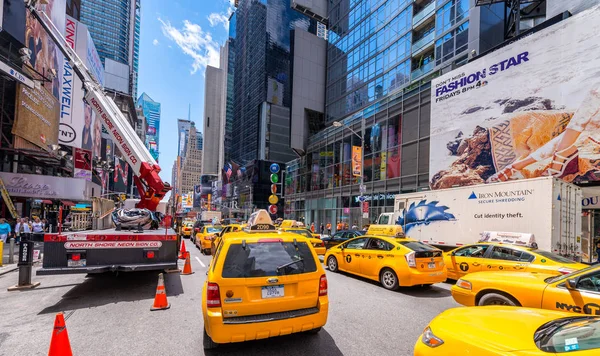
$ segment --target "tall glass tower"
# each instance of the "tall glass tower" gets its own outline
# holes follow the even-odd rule
[[[98,51],[100,58],[104,65],[106,57],[130,66],[131,85],[131,94],[135,99],[137,91],[137,78],[139,55],[140,17],[140,0],[81,0],[81,22],[87,25]]]
[[[159,138],[160,126],[161,104],[156,102],[145,93],[142,93],[137,102],[137,106],[141,107],[144,115],[147,119],[146,146],[154,158],[158,163],[159,151]]]

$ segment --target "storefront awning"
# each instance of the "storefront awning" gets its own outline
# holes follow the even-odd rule
[[[68,201],[65,200],[61,201],[62,204],[66,206],[75,206],[76,204],[71,201]]]
[[[50,205],[54,203],[50,200],[42,200],[41,203],[46,204],[50,204]]]

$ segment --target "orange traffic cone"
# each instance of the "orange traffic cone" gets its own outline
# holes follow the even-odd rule
[[[72,356],[72,353],[67,331],[64,318],[64,314],[62,312],[56,314],[53,332],[49,349],[48,356]]]
[[[186,256],[185,263],[182,274],[180,275],[188,275],[193,274],[190,261],[190,253],[188,252],[186,252]]]
[[[183,238],[181,241],[181,245],[179,257],[177,258],[181,259],[185,259],[186,253],[187,252],[185,242]]]
[[[158,310],[169,309],[170,305],[167,300],[166,292],[164,284],[164,278],[162,272],[159,275],[158,283],[156,291],[154,303],[152,307],[151,306],[151,311]]]

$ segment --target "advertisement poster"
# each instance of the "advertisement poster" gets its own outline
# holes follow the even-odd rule
[[[185,209],[191,209],[193,206],[193,194],[191,193],[187,194],[183,194],[182,197],[182,208]]]
[[[60,93],[61,81],[63,77],[63,61],[64,57],[58,48],[35,18],[28,11],[26,15],[25,34],[25,39],[27,47],[31,50],[31,55],[30,64],[39,73],[50,73],[53,68],[56,74],[51,76],[51,84],[49,90],[56,100],[60,100]],[[46,0],[45,4],[37,3],[36,8],[45,12],[62,34],[66,34],[65,33],[66,0]]]
[[[78,148],[74,148],[74,178],[82,178],[91,181],[92,179],[92,156],[91,151]]]
[[[201,207],[202,199],[202,185],[195,185],[194,188],[193,203],[193,207],[195,208],[199,208]]]
[[[16,108],[16,116],[12,131],[13,134],[23,138],[47,151],[49,146],[58,143],[58,119],[59,104],[57,100],[46,87],[41,87],[32,89],[20,83],[17,85]]]
[[[127,192],[128,182],[129,165],[123,160],[115,156],[114,162],[115,166],[113,175],[114,191],[117,192]]]
[[[66,58],[63,57],[63,75],[61,83],[60,127],[59,136],[59,143],[77,148],[81,148],[92,151],[94,157],[100,157],[100,146],[101,134],[97,131],[102,129],[100,121],[95,119],[95,115],[90,106],[83,101],[83,93],[81,80],[74,72]],[[104,75],[102,66],[95,46],[91,38],[87,27],[70,16],[66,16],[65,29],[66,44],[75,50],[95,78],[102,84]]]
[[[600,7],[595,7],[542,30],[433,80],[431,106],[430,186],[434,189],[448,188],[459,185],[469,185],[552,175],[569,182],[600,181],[600,53],[597,34],[600,29]]]
[[[358,146],[352,146],[352,172],[353,176],[357,177],[362,175],[362,147]]]

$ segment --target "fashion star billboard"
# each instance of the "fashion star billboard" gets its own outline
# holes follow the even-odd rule
[[[598,39],[600,28],[600,7],[595,7],[524,38],[433,80],[432,85],[431,113],[430,184],[433,189],[553,175],[570,182],[600,181],[600,43]]]

